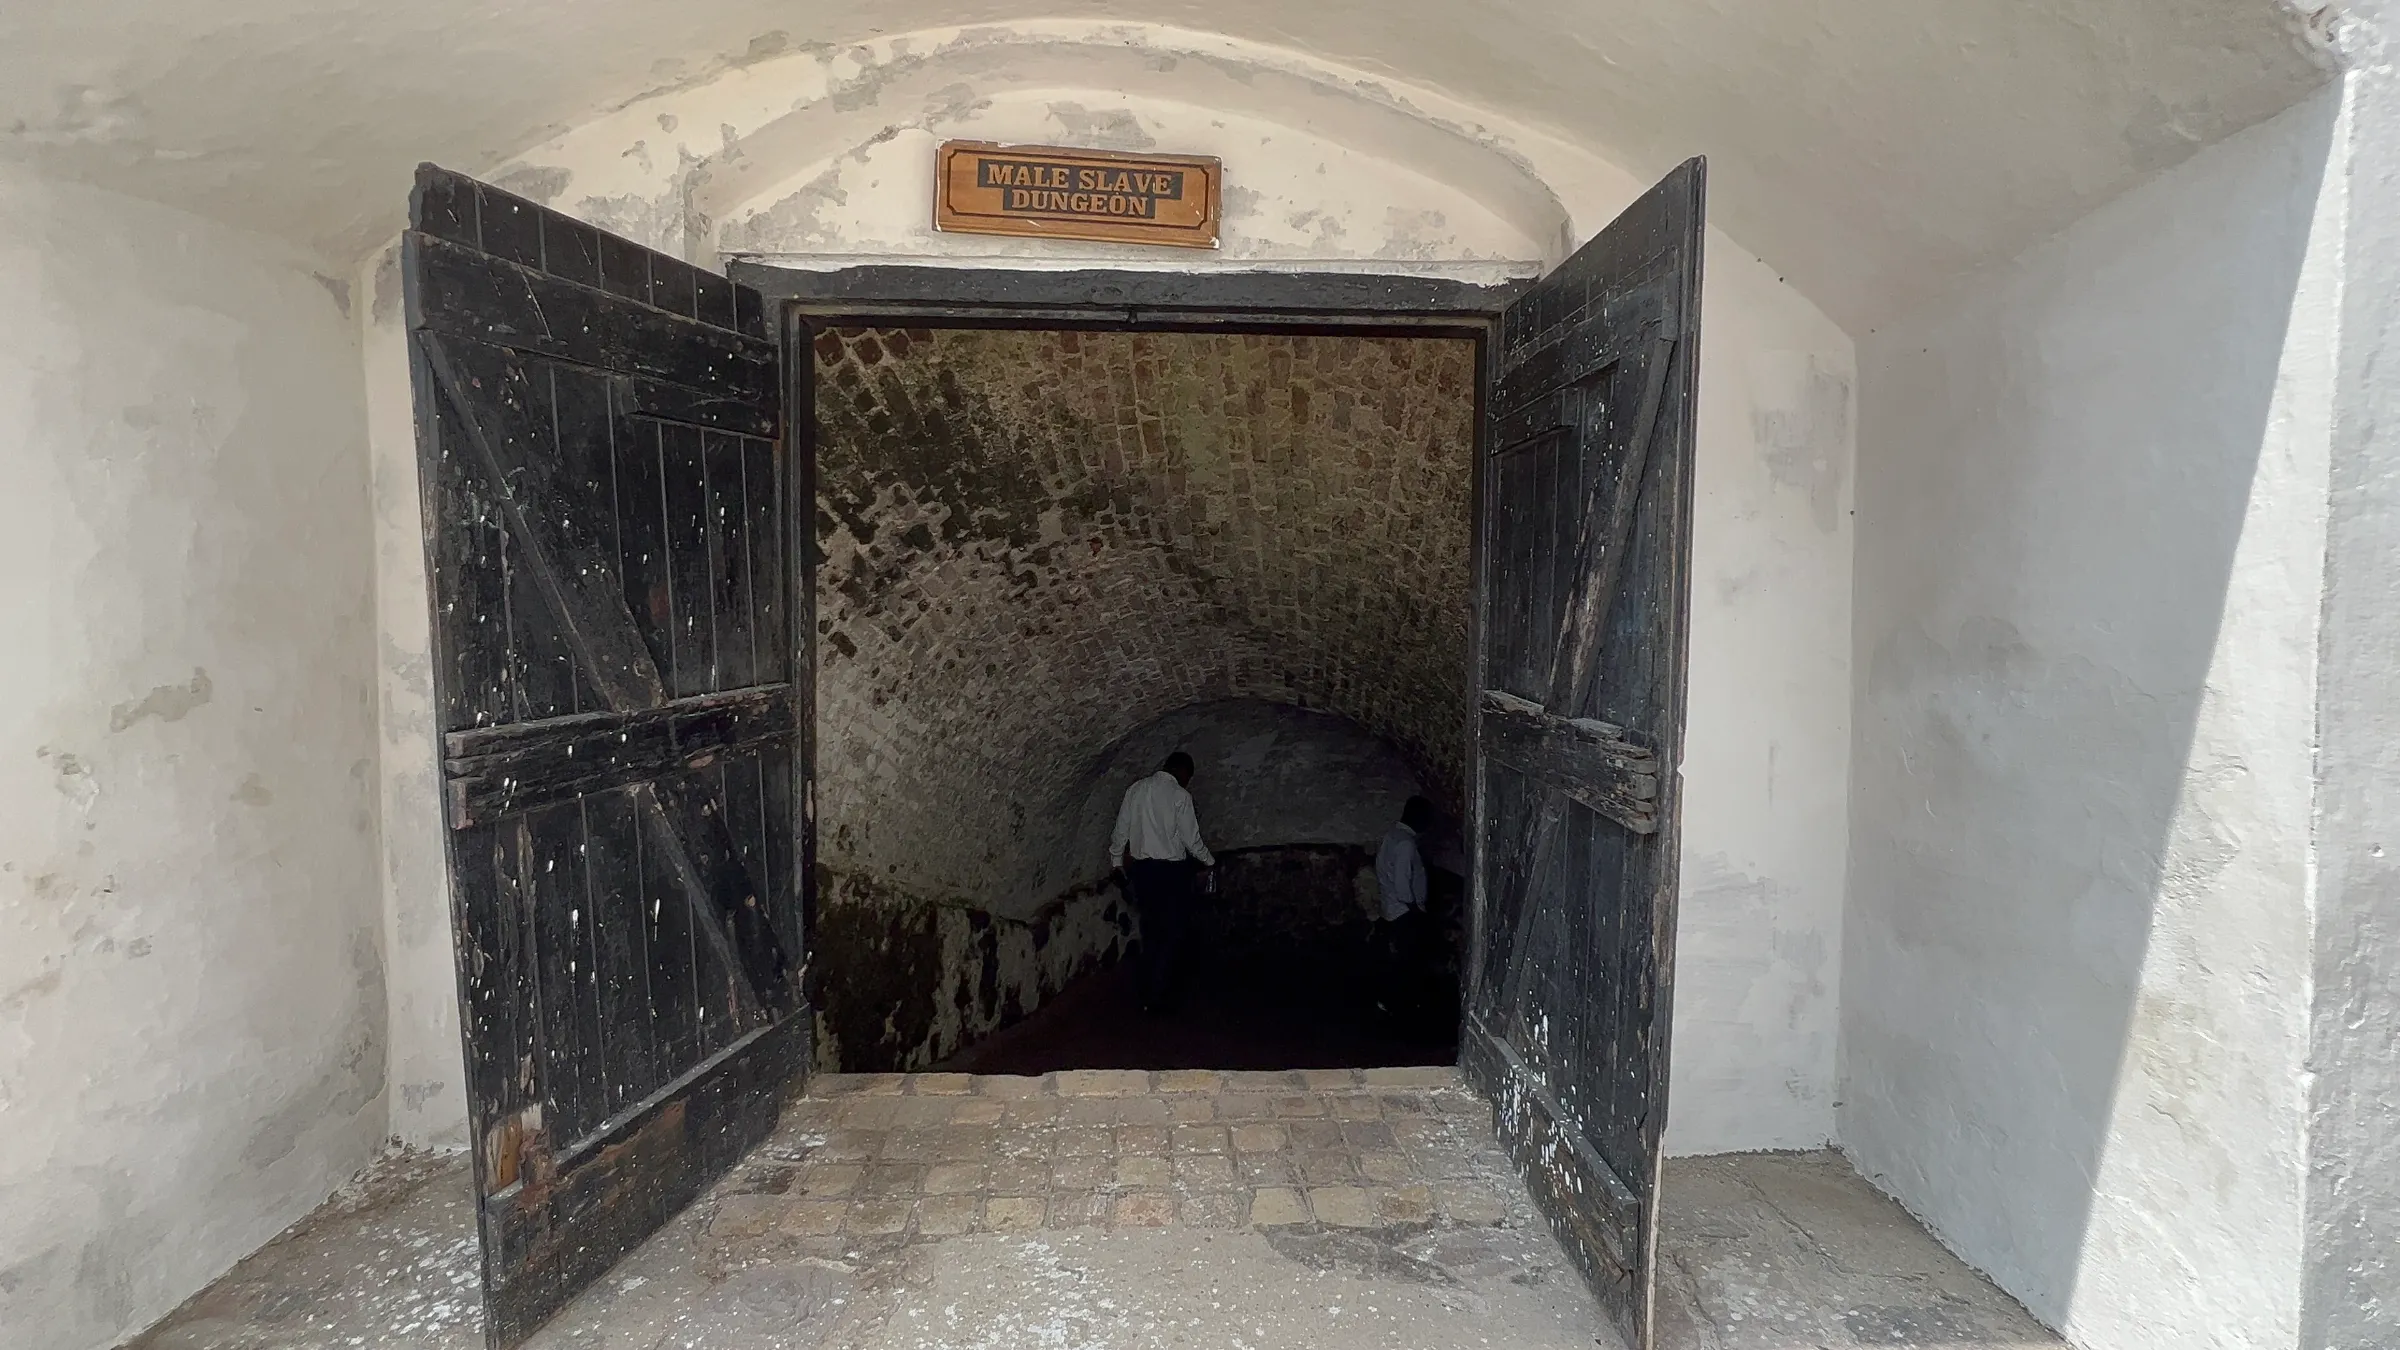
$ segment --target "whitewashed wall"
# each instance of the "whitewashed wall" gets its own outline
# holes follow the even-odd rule
[[[1864,341],[1858,553],[1856,786],[1844,972],[1841,1140],[1860,1166],[2041,1317],[2092,1350],[2296,1344],[2310,945],[2311,753],[2340,240],[2339,161],[2326,183],[2338,101],[2330,91],[2133,191],[1938,310]]]
[[[1848,839],[1855,372],[1849,339],[1764,265],[1712,233],[1703,306],[1682,858],[1667,1149],[1675,1155],[1824,1147],[1835,1135],[1835,1067]]]
[[[12,629],[0,670],[0,1344],[94,1350],[142,1327],[306,1211],[369,1159],[384,1134],[384,1003],[375,876],[374,675],[360,373],[345,284],[311,274],[285,246],[124,197],[0,171],[0,607]]]

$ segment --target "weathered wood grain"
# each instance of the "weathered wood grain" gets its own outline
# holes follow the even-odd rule
[[[1489,757],[1641,834],[1656,833],[1659,774],[1655,752],[1625,739],[1624,729],[1593,719],[1570,719],[1551,716],[1538,705],[1497,691],[1485,691],[1482,709],[1483,750]]]
[[[412,325],[422,331],[503,345],[526,353],[750,404],[753,409],[774,406],[779,378],[777,352],[771,343],[618,296],[598,288],[560,280],[522,264],[418,232],[407,240],[419,289]]]
[[[481,1215],[486,1251],[503,1257],[499,1271],[486,1273],[487,1340],[510,1346],[526,1338],[631,1249],[687,1206],[742,1155],[773,1133],[784,1087],[806,1069],[809,1053],[809,1020],[788,1017],[753,1029],[606,1121],[563,1155],[544,1156],[511,1186],[485,1199]]]

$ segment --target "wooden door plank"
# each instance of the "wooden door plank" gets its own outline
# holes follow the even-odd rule
[[[665,504],[665,561],[668,572],[671,662],[666,681],[676,697],[687,697],[717,690],[714,590],[709,551],[708,496],[701,430],[662,422],[659,431]]]
[[[580,802],[569,802],[520,816],[524,830],[543,1050],[542,1082],[548,1108],[544,1124],[553,1152],[582,1137],[608,1113],[594,1099],[605,1099],[604,1085],[600,1083],[596,991],[592,981],[588,887]]]
[[[1654,751],[1625,739],[1624,729],[1597,720],[1554,716],[1537,703],[1494,690],[1485,691],[1481,704],[1485,754],[1639,834],[1655,833],[1658,828],[1659,765]]]
[[[434,613],[442,616],[447,640],[438,656],[437,711],[443,726],[483,726],[509,721],[515,705],[508,639],[508,532],[504,517],[485,489],[466,430],[438,389],[419,390],[418,414],[434,463],[424,475],[423,497],[430,539],[429,596]]]
[[[747,475],[740,438],[703,430],[700,435],[707,496],[708,548],[711,599],[717,663],[715,684],[720,688],[745,688],[757,682],[757,661],[754,645],[755,609],[750,580],[749,513],[746,495]]]
[[[1577,582],[1565,612],[1545,702],[1572,712],[1590,688],[1609,606],[1616,600],[1618,579],[1631,538],[1673,344],[1663,339],[1652,343],[1632,370],[1643,391],[1638,412],[1624,437],[1607,436],[1615,473],[1595,511],[1585,497],[1574,556]]]
[[[638,849],[639,809],[630,792],[621,789],[594,791],[582,796],[592,898],[592,919],[600,1021],[603,1029],[603,1075],[606,1085],[606,1113],[612,1116],[648,1096],[659,1084],[662,1058],[650,1012],[649,961]]]
[[[646,785],[629,790],[633,795],[638,826],[635,838],[640,865],[639,876],[646,920],[645,943],[650,962],[649,984],[654,1040],[673,1066],[693,1063],[702,1057],[699,1009],[707,996],[700,986],[699,940],[693,922],[693,902],[675,858],[679,850],[667,833]]]
[[[792,668],[782,536],[784,502],[777,476],[777,448],[772,440],[740,439],[744,499],[750,514],[743,533],[749,549],[750,598],[755,659],[754,678],[760,684],[788,683]]]
[[[515,992],[525,972],[514,863],[500,855],[507,843],[498,831],[488,827],[463,832],[453,841],[452,899],[467,1032],[466,1087],[472,1101],[485,1104],[493,1119],[514,1122],[530,1100],[532,1048],[521,1025]],[[502,1163],[498,1169],[479,1164],[479,1183],[487,1192],[514,1182],[514,1174],[496,1174],[514,1163]],[[503,1150],[478,1150],[479,1163]]]
[[[670,670],[673,658],[671,572],[666,541],[666,501],[661,423],[624,417],[615,438],[619,551],[624,601],[656,669]]]

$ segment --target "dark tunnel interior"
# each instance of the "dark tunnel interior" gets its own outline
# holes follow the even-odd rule
[[[1284,1068],[1449,1061],[1455,1053],[1456,953],[1463,936],[1462,776],[1466,734],[1475,345],[1465,339],[1369,334],[846,328],[817,339],[819,924],[811,965],[820,1067],[860,1072],[938,1067],[1004,1073],[1083,1067]],[[1180,747],[1199,764],[1191,789],[1205,840],[1220,860],[1190,946],[1185,999],[1165,1017],[1134,1012],[1127,959],[1139,930],[1105,856],[1119,794]],[[1403,941],[1380,918],[1374,851],[1411,794],[1435,802],[1441,822],[1425,839],[1430,913]]]

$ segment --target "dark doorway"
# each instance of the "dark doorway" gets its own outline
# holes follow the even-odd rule
[[[1176,1054],[1177,1024],[1202,1016],[1221,1055],[1238,1026],[1257,1038],[1234,1057],[1267,1068],[1345,1052],[1341,1063],[1454,1062],[1464,858],[1454,823],[1465,807],[1477,340],[1410,329],[1025,328],[831,321],[813,331],[819,747],[820,1066],[857,1072],[933,1067],[1031,1014],[1011,1040],[1021,1069],[1065,1069],[1094,1050],[1082,1021],[1053,1003],[1125,956],[1151,960],[1155,935],[1089,917],[1121,893],[1106,851],[1120,796],[1177,750],[1199,760],[1192,786],[1218,892],[1194,912],[1178,1015],[1112,1025],[1117,1055]],[[1440,803],[1453,825],[1408,847],[1444,845],[1440,912],[1385,921],[1375,853],[1413,795]],[[927,930],[963,910],[973,942]],[[1010,959],[1028,932],[1038,960]]]

